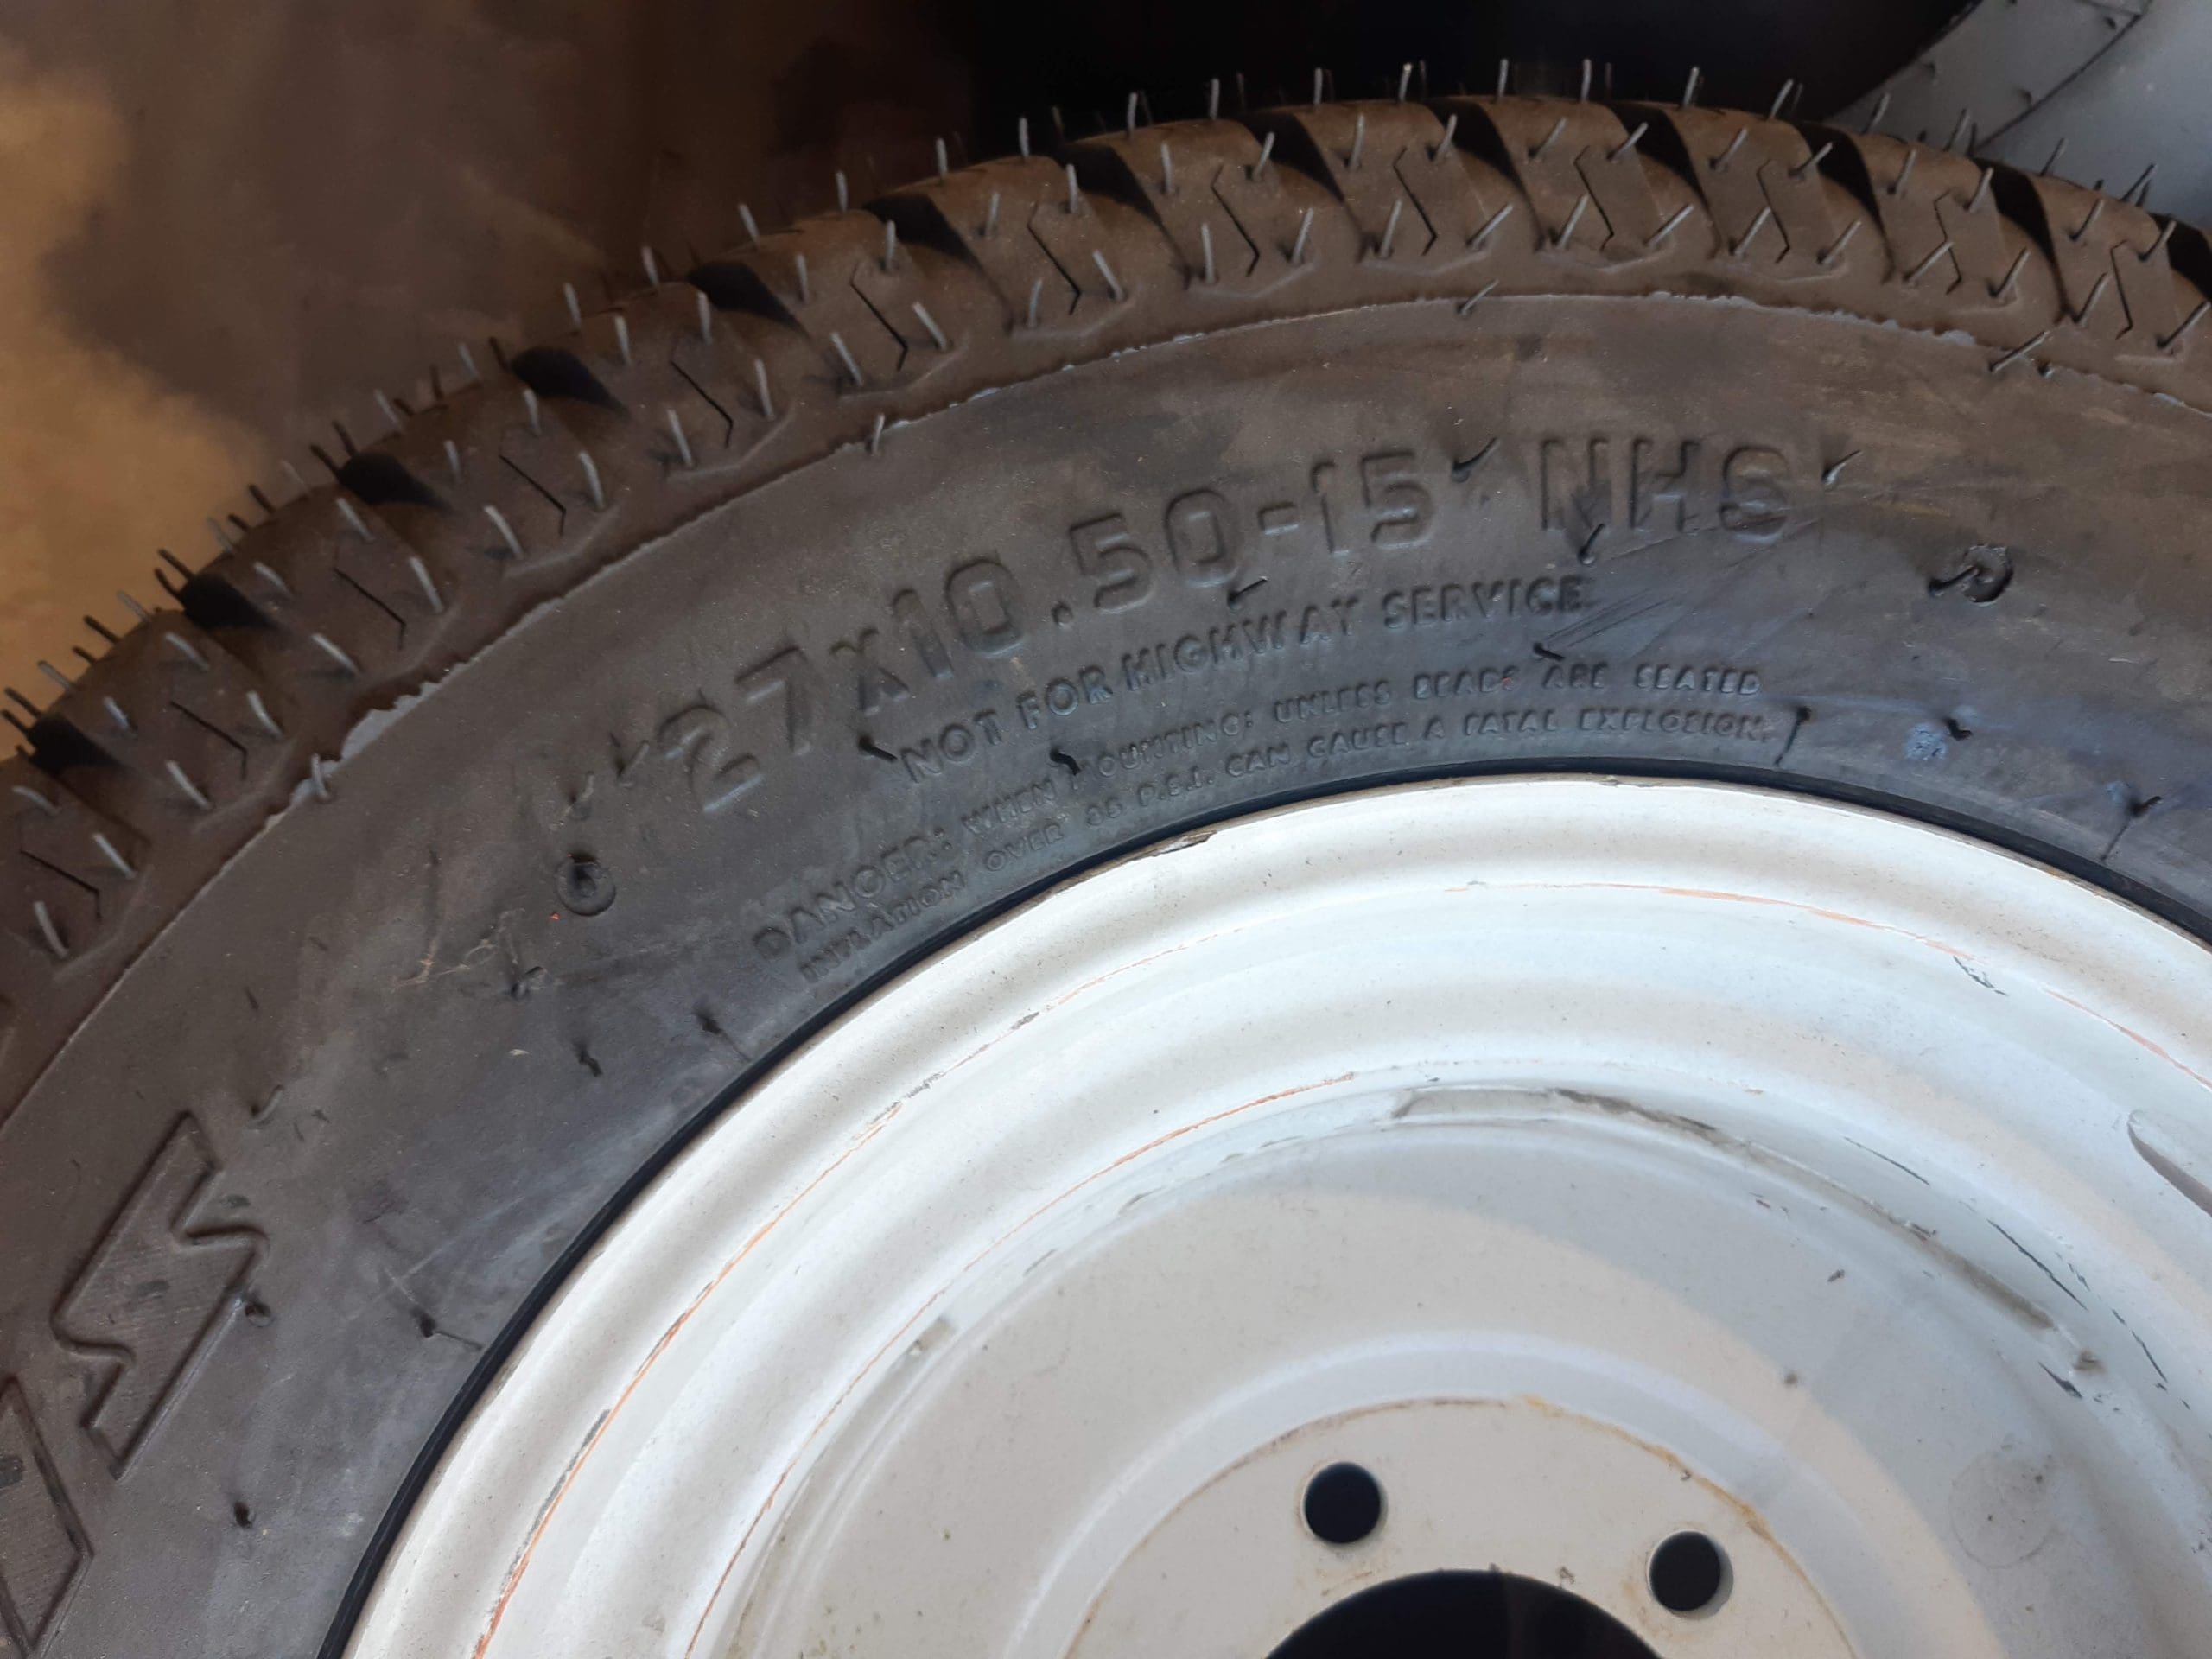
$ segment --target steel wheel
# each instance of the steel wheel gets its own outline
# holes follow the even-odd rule
[[[1775,1656],[2184,1654],[2212,1621],[2204,1433],[2190,1396],[2212,1348],[2207,1147],[2185,1128],[2207,1089],[2212,963],[2202,944],[2092,887],[1974,842],[1873,812],[1739,788],[1554,777],[1392,789],[1251,817],[1078,878],[930,962],[855,1009],[753,1090],[632,1209],[541,1321],[447,1458],[385,1576],[352,1651],[359,1659],[592,1659],[633,1643],[691,1655],[1244,1655],[1410,1628],[1479,1577],[1523,1652]]]

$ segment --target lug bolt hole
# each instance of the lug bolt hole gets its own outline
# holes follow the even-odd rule
[[[1312,1477],[1303,1495],[1302,1513],[1306,1526],[1314,1536],[1326,1543],[1341,1548],[1355,1544],[1370,1536],[1380,1524],[1383,1506],[1382,1491],[1373,1475],[1356,1463],[1336,1463],[1324,1468]]]
[[[1647,1567],[1648,1584],[1654,1599],[1669,1611],[1682,1618],[1703,1617],[1714,1611],[1726,1600],[1733,1580],[1728,1558],[1717,1541],[1701,1532],[1684,1531],[1667,1538],[1654,1550]]]

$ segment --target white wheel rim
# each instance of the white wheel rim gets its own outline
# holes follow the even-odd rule
[[[2198,942],[2084,884],[1965,839],[1863,810],[1724,785],[1546,778],[1408,786],[1267,813],[1095,871],[993,925],[868,1000],[778,1068],[668,1169],[556,1298],[443,1459],[380,1579],[350,1650],[359,1659],[605,1659],[606,1655],[1185,1655],[1258,1659],[1322,1610],[1376,1583],[1430,1570],[1493,1568],[1573,1590],[1664,1655],[2184,1656],[2212,1625],[2212,1402],[2197,1400],[2212,1353],[2212,957]],[[1388,1507],[1371,1536],[1339,1548],[1300,1525],[1298,1497],[1313,1469],[1347,1458],[1376,1471]],[[1645,1580],[1650,1550],[1684,1529],[1720,1543],[1732,1579],[1709,1617],[1669,1612]]]

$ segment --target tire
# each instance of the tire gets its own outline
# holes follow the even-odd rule
[[[2203,162],[2205,118],[2198,104],[2175,93],[2212,54],[2212,26],[2199,8],[2161,6],[2127,10],[1983,3],[1962,9],[1947,29],[1879,86],[1835,112],[1832,119],[1856,126],[1872,123],[1897,132],[1940,137],[1965,122],[1975,152],[1987,159],[2062,169],[2069,177],[2111,181],[2168,213],[2201,220],[2212,207],[2212,170]]]
[[[334,1654],[416,1482],[566,1267],[674,1148],[833,1010],[993,912],[1107,855],[1261,804],[1403,778],[1535,769],[1748,779],[1863,801],[1972,832],[2091,878],[2202,934],[2212,899],[2203,779],[2212,703],[2212,587],[2203,578],[2212,251],[2201,233],[2079,188],[1882,137],[1673,106],[1473,99],[1307,107],[1146,129],[956,171],[652,283],[334,457],[335,482],[271,512],[28,723],[29,753],[5,762],[15,845],[0,905],[5,1122],[0,1128],[0,1626],[17,1653]]]

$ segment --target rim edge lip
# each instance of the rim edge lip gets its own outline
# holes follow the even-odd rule
[[[1501,865],[1529,870],[1567,855],[1556,843],[1534,847],[1515,839],[1527,826],[1515,823],[1508,797],[1535,805],[1536,817],[1603,806],[1609,791],[1632,791],[1614,801],[1722,804],[1748,812],[1770,839],[1783,819],[1783,842],[1808,825],[1879,827],[1874,835],[1928,855],[1920,867],[1828,865],[1790,870],[1789,880],[1853,882],[1896,915],[1921,909],[1975,920],[1976,938],[2044,966],[2044,990],[2134,1044],[2144,1064],[2179,1069],[2202,1088],[2208,1057],[2192,1051],[2189,982],[2202,986],[2205,950],[2195,938],[2077,879],[1961,836],[1858,807],[1737,785],[1545,775],[1404,785],[1278,809],[1175,838],[1075,877],[988,925],[893,982],[803,1046],[747,1094],[748,1101],[829,1069],[849,1070],[855,1023],[889,1009],[909,1017],[931,1007],[949,1016],[944,969],[964,960],[969,966],[1034,930],[1047,910],[1058,916],[1061,933],[1082,928],[1093,951],[1141,961],[1145,920],[1115,915],[1132,889],[1149,892],[1156,903],[1204,907],[1211,922],[1233,929],[1239,920],[1265,919],[1283,901],[1281,880],[1237,895],[1205,890],[1207,877],[1231,851],[1243,857],[1294,821],[1333,814],[1338,825],[1480,797],[1488,841],[1459,847],[1457,855],[1489,873],[1476,886],[1503,893],[1516,884],[1496,879]],[[599,1243],[509,1361],[411,1519],[350,1649],[357,1655],[402,1650],[376,1645],[407,1573],[421,1573],[422,1535],[439,1499],[435,1486],[481,1455],[469,1446],[480,1424],[512,1410],[526,1384],[539,1395],[523,1412],[567,1449],[549,1496],[544,1446],[527,1459],[539,1477],[525,1507],[551,1513],[599,1444],[599,1428],[631,1394],[637,1380],[608,1398],[604,1378],[573,1379],[566,1396],[529,1376],[542,1366],[550,1331],[588,1300],[608,1258],[635,1249],[633,1220],[658,1210],[664,1226],[684,1207],[711,1210],[696,1178],[737,1114],[733,1111],[671,1166]],[[996,1001],[963,1008],[969,1025],[956,1036],[935,1030],[926,1086],[974,1051],[970,1040],[980,1027],[1019,1028],[1030,1013],[1021,1003],[1076,992],[1081,976],[1063,962],[1058,980],[1031,959],[1017,973],[984,971]],[[1607,832],[1602,814],[1586,810],[1575,828],[1580,856],[1646,866],[1669,858],[1696,864],[1701,832],[1678,812],[1671,826],[1678,845],[1662,846],[1645,834]],[[601,1334],[626,1351],[661,1351],[707,1299],[709,1284],[671,1321],[664,1306],[599,1310]],[[2007,907],[1962,874],[1988,876],[2001,868],[2013,872],[2018,885],[2037,887],[2049,914]],[[1974,970],[1943,934],[1828,912],[1826,920],[1860,927],[1884,926],[1916,948],[1945,956],[1970,977]],[[510,1559],[514,1566],[497,1606],[504,1608],[543,1531],[542,1524]],[[1402,846],[1382,860],[1380,880],[1399,873],[1417,851]],[[559,1440],[555,1420],[566,1419],[571,1429],[588,1416],[595,1425],[583,1440]],[[1749,900],[1713,889],[1676,896],[1770,905],[1782,902],[1770,894]],[[2117,988],[2134,1012],[2124,1021],[2097,1011]],[[2128,917],[2125,943],[2102,928],[2118,916]],[[660,1276],[680,1270],[672,1257],[659,1262]],[[2181,1295],[2202,1316],[2203,1298]],[[1596,883],[1635,892],[1639,883]],[[486,1630],[478,1650],[490,1647],[494,1630]],[[922,1062],[908,1052],[899,1061],[911,1068]],[[893,1046],[916,1047],[910,1036]]]

